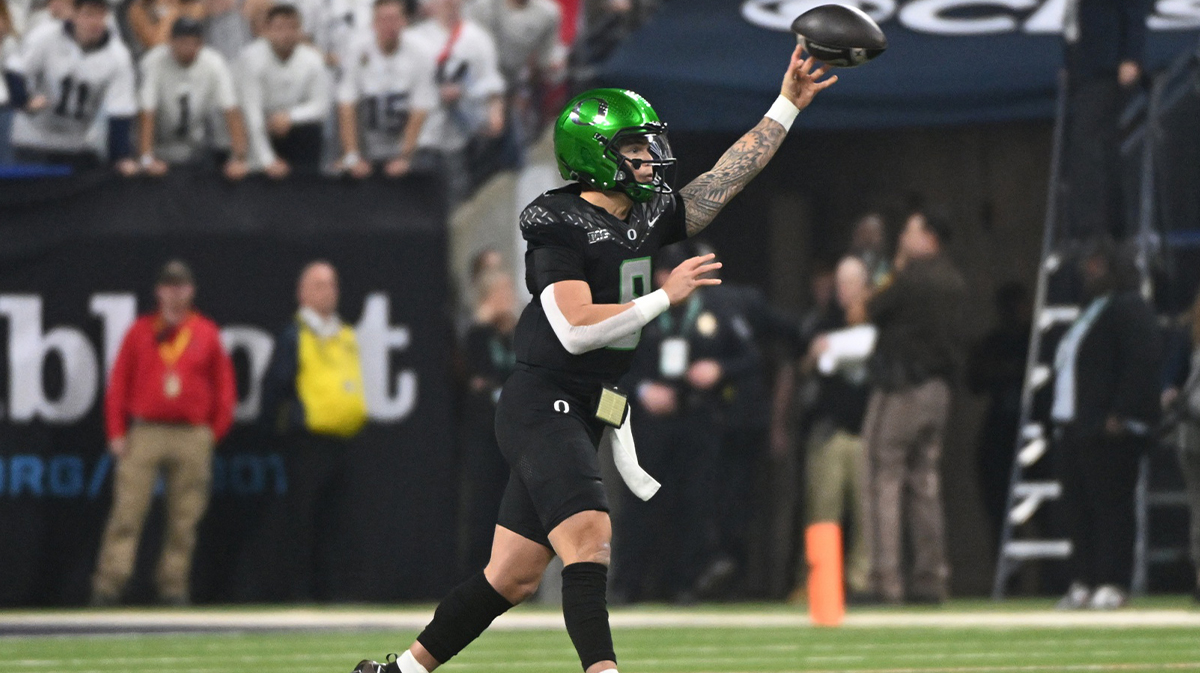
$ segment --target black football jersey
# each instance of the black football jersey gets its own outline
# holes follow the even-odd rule
[[[641,334],[634,334],[610,346],[573,356],[563,347],[543,311],[539,296],[548,285],[565,280],[587,281],[595,304],[623,304],[652,291],[652,257],[661,247],[687,238],[683,206],[676,194],[658,194],[647,203],[635,204],[626,222],[581,198],[582,185],[575,184],[540,195],[520,215],[520,229],[528,245],[525,257],[527,288],[534,298],[521,315],[514,338],[517,361],[535,368],[549,370],[581,384],[614,383],[628,370]]]

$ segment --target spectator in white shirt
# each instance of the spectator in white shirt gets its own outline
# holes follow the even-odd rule
[[[108,120],[108,159],[124,176],[138,173],[138,163],[131,158],[130,131],[136,108],[133,64],[128,49],[108,27],[109,7],[104,0],[76,0],[71,21],[45,23],[28,35],[18,54],[9,60],[5,74],[11,105],[19,111],[13,126],[12,139],[18,161],[29,163],[64,164],[76,169],[99,167],[101,160],[87,136],[93,125],[101,116]]]
[[[426,123],[419,142],[422,151],[435,155],[448,187],[449,199],[453,205],[466,197],[471,177],[466,158],[468,143],[475,137],[495,138],[503,132],[505,124],[504,95],[505,83],[498,69],[495,43],[483,27],[462,15],[462,0],[427,0],[425,6],[431,18],[412,29],[412,33],[430,44],[436,55],[435,80],[438,86],[439,101]]]
[[[560,43],[561,10],[553,0],[475,0],[468,7],[468,15],[491,32],[496,44],[501,72],[511,90],[528,84],[537,75],[544,79],[556,81],[561,77],[565,64],[565,50]]]
[[[251,4],[243,0],[206,0],[207,10],[205,25],[205,44],[220,53],[227,63],[236,63],[242,49],[254,39],[250,29],[250,15]]]
[[[243,106],[250,143],[252,165],[265,171],[268,176],[279,180],[295,170],[315,173],[319,170],[322,144],[322,128],[331,104],[329,75],[322,56],[314,47],[302,43],[301,18],[293,5],[279,4],[268,11],[263,37],[243,49],[240,70]]]
[[[206,165],[214,159],[215,151],[210,123],[219,114],[223,115],[231,141],[231,153],[224,165],[224,173],[230,180],[239,180],[247,174],[247,138],[230,71],[221,55],[203,43],[203,24],[187,17],[175,20],[168,44],[155,47],[142,59],[142,72],[139,146],[142,168],[153,177],[166,174],[169,165],[193,164]]]
[[[25,21],[25,25],[21,33],[27,38],[37,28],[50,22],[59,22],[69,20],[74,11],[72,0],[47,0],[44,6],[37,10],[31,12]]]
[[[338,94],[339,133],[344,155],[338,167],[359,179],[372,173],[372,164],[381,164],[383,172],[387,177],[400,177],[410,172],[422,127],[429,112],[438,102],[433,78],[434,58],[424,43],[403,34],[408,18],[404,0],[375,0],[373,14],[373,38],[362,41],[349,52]]]

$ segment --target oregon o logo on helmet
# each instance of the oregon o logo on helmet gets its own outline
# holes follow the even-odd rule
[[[608,113],[609,105],[607,101],[599,98],[586,98],[579,101],[572,110],[570,117],[571,121],[576,125],[585,126],[595,125],[604,122]],[[592,102],[596,103],[596,113],[588,119],[583,117],[584,109],[584,105]]]
[[[569,404],[564,400],[559,399],[554,402],[553,406],[554,410],[560,413],[569,413]]]

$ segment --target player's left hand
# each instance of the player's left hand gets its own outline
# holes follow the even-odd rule
[[[169,167],[163,160],[154,157],[148,164],[144,165],[144,169],[149,176],[154,177],[162,177],[168,172]]]
[[[686,377],[690,385],[699,390],[708,390],[715,386],[721,378],[723,373],[720,365],[715,360],[709,359],[704,359],[695,362],[690,366],[686,374]]]
[[[223,172],[227,179],[233,181],[238,181],[244,178],[248,173],[248,166],[246,161],[234,158],[230,158],[224,165]]]
[[[801,110],[808,106],[812,101],[816,94],[834,84],[838,79],[837,74],[821,80],[829,72],[829,65],[822,64],[814,69],[818,62],[814,57],[809,57],[802,59],[803,53],[802,47],[797,46],[792,55],[790,63],[782,83],[781,94]]]
[[[268,118],[267,125],[269,133],[273,136],[279,137],[287,135],[291,128],[292,124],[289,114],[285,111],[280,111],[271,114]]]
[[[27,103],[25,109],[28,114],[35,114],[46,108],[49,104],[48,98],[45,95],[39,94],[30,98]]]
[[[1135,84],[1140,80],[1142,72],[1140,64],[1136,61],[1128,60],[1120,63],[1118,69],[1118,82],[1121,87],[1127,88]]]
[[[125,177],[131,177],[137,175],[140,170],[140,165],[134,160],[130,158],[125,158],[116,162],[115,167],[120,174]]]
[[[406,176],[411,170],[411,160],[403,157],[399,157],[391,160],[385,165],[384,172],[389,177],[396,178]]]
[[[1111,437],[1118,437],[1125,434],[1125,429],[1124,425],[1116,415],[1111,415],[1106,419],[1105,426],[1105,433]]]
[[[814,339],[810,345],[808,356],[815,360],[820,358],[829,348],[829,340],[827,336],[823,334]]]

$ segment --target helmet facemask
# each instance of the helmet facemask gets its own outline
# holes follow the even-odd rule
[[[641,126],[625,128],[615,133],[604,149],[604,155],[617,166],[614,178],[617,188],[627,194],[634,202],[643,203],[648,201],[656,194],[670,194],[674,192],[670,184],[673,180],[676,161],[666,135],[666,125],[662,123],[649,123]],[[648,144],[649,159],[637,158],[628,158],[620,153],[619,148],[628,144],[633,140],[642,140]],[[653,167],[653,176],[649,182],[637,182],[636,170],[646,165]]]

